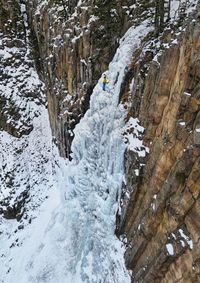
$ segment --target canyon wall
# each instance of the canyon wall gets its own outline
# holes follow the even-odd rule
[[[200,99],[200,22],[198,13],[194,13],[184,24],[177,35],[176,40],[172,40],[173,32],[166,31],[160,39],[168,46],[159,57],[152,59],[152,53],[141,54],[141,50],[135,54],[127,76],[127,86],[134,76],[131,89],[128,93],[128,87],[124,86],[122,100],[127,106],[129,113],[128,117],[139,117],[140,123],[145,129],[143,136],[144,145],[149,148],[149,154],[145,157],[138,156],[133,152],[127,149],[125,165],[125,180],[121,204],[122,211],[118,218],[118,226],[117,231],[127,245],[126,258],[127,267],[133,271],[133,282],[157,282],[161,283],[180,282],[184,283],[195,282],[200,282],[200,228],[198,219],[200,215]],[[167,45],[170,40],[171,44]]]

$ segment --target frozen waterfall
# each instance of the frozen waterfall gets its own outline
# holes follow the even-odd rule
[[[130,62],[133,50],[139,46],[141,39],[149,32],[149,28],[144,24],[135,28],[131,27],[121,40],[120,45],[106,73],[109,81],[107,91],[102,91],[101,78],[94,89],[90,103],[90,108],[75,129],[75,136],[72,146],[73,160],[63,167],[64,177],[60,177],[59,183],[62,190],[62,199],[60,203],[53,204],[53,193],[49,200],[49,208],[35,220],[30,229],[18,257],[17,263],[13,268],[8,276],[8,282],[33,283],[101,283],[130,283],[130,277],[124,263],[124,249],[114,233],[115,229],[116,215],[122,182],[123,174],[123,159],[125,147],[120,132],[124,124],[124,118],[125,112],[122,106],[118,105],[119,94],[127,66]]]

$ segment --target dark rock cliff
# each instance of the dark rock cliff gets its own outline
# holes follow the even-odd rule
[[[132,152],[127,151],[125,165],[126,184],[124,184],[124,192],[122,198],[122,211],[119,220],[117,232],[125,237],[127,244],[126,259],[127,267],[133,271],[134,282],[163,282],[167,283],[172,282],[200,282],[200,244],[199,240],[200,234],[200,227],[198,221],[200,214],[200,123],[200,75],[199,71],[200,53],[200,22],[198,13],[194,13],[185,24],[183,31],[177,36],[177,40],[172,42],[157,60],[151,61],[147,53],[138,59],[138,54],[135,54],[130,70],[129,81],[134,77],[134,83],[132,89],[128,94],[125,89],[122,99],[129,110],[129,116],[139,117],[141,124],[146,129],[143,137],[145,146],[149,147],[150,152],[146,158],[141,158]],[[165,33],[162,39],[167,43]],[[135,174],[135,169],[139,170],[139,175]]]

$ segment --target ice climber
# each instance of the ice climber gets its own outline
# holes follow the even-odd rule
[[[103,80],[102,88],[104,92],[106,89],[106,85],[108,82],[106,75],[104,73],[103,78],[102,82]]]

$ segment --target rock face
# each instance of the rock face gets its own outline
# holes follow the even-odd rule
[[[200,133],[200,72],[200,22],[197,14],[195,20],[187,22],[185,30],[178,36],[178,40],[163,52],[158,61],[151,61],[148,52],[138,64],[138,54],[135,54],[129,73],[128,84],[134,76],[134,83],[131,91],[128,95],[125,86],[122,99],[128,106],[130,116],[139,117],[142,126],[146,129],[143,137],[145,146],[149,147],[150,152],[146,158],[141,158],[132,152],[127,151],[125,164],[126,182],[122,199],[122,212],[119,218],[117,233],[127,238],[127,251],[125,256],[127,267],[133,271],[133,282],[163,283],[178,282],[186,283],[193,282],[200,282],[200,227],[198,219],[200,218],[200,143],[199,139]],[[139,170],[139,174],[135,174],[135,169]],[[147,69],[145,77],[142,73]]]

